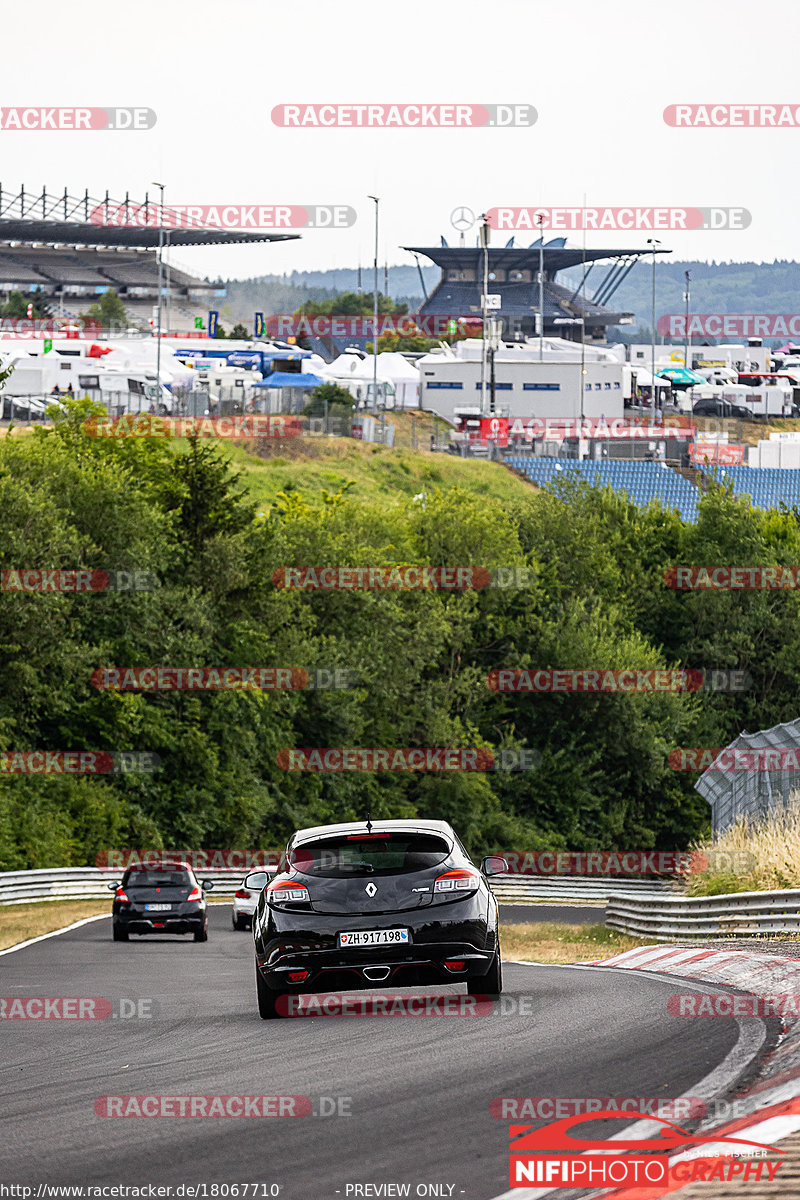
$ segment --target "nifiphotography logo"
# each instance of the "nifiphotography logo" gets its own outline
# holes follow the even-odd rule
[[[751,1155],[754,1150],[774,1154],[786,1153],[767,1144],[713,1133],[706,1135],[691,1132],[657,1116],[647,1123],[662,1125],[655,1137],[637,1138],[614,1136],[613,1141],[585,1138],[571,1132],[577,1126],[603,1119],[630,1121],[630,1112],[608,1109],[595,1112],[574,1114],[534,1130],[528,1125],[510,1124],[509,1181],[511,1187],[529,1187],[534,1184],[552,1187],[615,1187],[650,1188],[679,1181],[704,1180],[773,1180],[781,1164],[761,1158],[746,1163],[741,1154]],[[745,1147],[738,1157],[717,1153],[706,1158],[690,1157],[691,1147],[703,1145]]]

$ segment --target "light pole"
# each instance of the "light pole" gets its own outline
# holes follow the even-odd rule
[[[661,245],[660,240],[653,238],[647,238],[647,244],[653,246],[652,281],[651,304],[651,333],[652,337],[651,346],[651,382],[653,414],[655,415],[656,401],[656,392],[655,371],[654,367],[655,361],[655,338],[656,334],[655,325],[655,312],[656,278],[655,272],[657,247]]]
[[[689,312],[690,290],[690,273],[687,269],[685,272],[685,291],[684,295],[685,305],[685,343],[684,366],[686,370],[690,370],[689,351],[689,345],[690,341],[689,334]]]
[[[374,325],[373,338],[373,411],[377,411],[377,366],[378,344],[378,250],[379,228],[379,198],[375,196],[368,196],[375,204],[375,236],[374,259],[374,283],[373,306]]]
[[[486,215],[482,214],[482,224],[480,228],[480,242],[483,252],[483,276],[481,309],[483,322],[481,364],[481,416],[485,415],[487,411],[486,396],[487,371],[488,333],[488,312],[489,254],[490,228]]]
[[[158,307],[157,330],[158,337],[157,348],[157,382],[158,404],[159,410],[162,402],[160,369],[161,359],[162,324],[162,252],[163,240],[164,184],[153,181],[152,185],[160,189],[159,231],[158,254]]]
[[[539,252],[539,361],[543,361],[543,345],[544,311],[543,303],[544,287],[543,264],[543,228],[544,214],[540,213],[536,219],[540,229]]]

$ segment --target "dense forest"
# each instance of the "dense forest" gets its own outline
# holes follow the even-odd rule
[[[796,513],[762,513],[718,488],[704,495],[695,526],[656,506],[641,511],[616,494],[563,480],[558,489],[507,503],[464,489],[375,502],[340,493],[309,499],[300,488],[259,513],[217,443],[88,438],[82,428],[90,403],[76,401],[54,426],[0,439],[0,567],[5,590],[0,597],[0,754],[25,750],[145,751],[159,756],[158,770],[97,776],[0,774],[0,869],[92,863],[99,851],[117,847],[273,847],[300,825],[365,816],[422,815],[451,820],[473,852],[495,849],[682,848],[707,827],[708,808],[691,786],[697,776],[669,769],[668,754],[676,746],[724,745],[735,734],[798,716],[799,603],[794,591],[677,591],[665,585],[665,571],[679,563],[799,564],[800,530]],[[664,666],[743,670],[753,682],[742,692],[630,694],[515,694],[491,690],[486,677],[498,668],[651,668]],[[289,747],[446,747],[527,748],[536,769],[520,771],[326,773],[284,770],[277,759]],[[329,565],[527,567],[511,577],[523,586],[455,590],[299,590],[275,585],[283,567]],[[118,691],[94,686],[98,668],[151,667],[341,669],[348,688],[271,691]],[[13,591],[15,569],[141,571],[159,583],[148,590],[66,593]]]

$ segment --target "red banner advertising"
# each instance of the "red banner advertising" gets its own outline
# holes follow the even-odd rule
[[[690,460],[695,464],[709,464],[732,465],[744,463],[745,446],[738,444],[714,443],[695,442],[690,444],[688,448]]]

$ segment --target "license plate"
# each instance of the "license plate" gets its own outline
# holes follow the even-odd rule
[[[145,905],[145,911],[171,911],[172,905],[168,903],[153,903]]]
[[[401,944],[409,944],[409,929],[389,929],[387,930],[372,930],[353,931],[345,933],[339,933],[338,938],[339,947],[366,947],[376,945]]]

